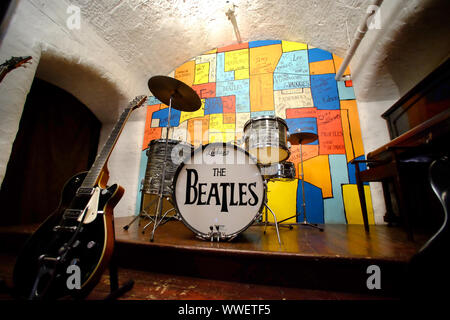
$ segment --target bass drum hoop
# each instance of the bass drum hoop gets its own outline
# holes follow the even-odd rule
[[[180,218],[183,223],[198,237],[204,240],[208,240],[212,238],[211,237],[199,231],[190,225],[183,216],[180,211],[178,207],[176,196],[176,184],[178,180],[178,176],[185,164],[184,160],[178,167],[174,175],[172,189],[173,187],[173,197],[174,207]],[[191,152],[191,156],[185,158],[190,160],[196,152],[203,152],[207,147],[211,145],[215,145],[224,147],[229,148],[229,147],[243,151],[258,169],[260,175],[261,183],[263,187],[263,197],[264,197],[266,189],[260,169],[254,157],[245,150],[237,146],[230,143],[220,142],[213,142],[215,143],[210,143],[197,148]],[[249,228],[259,217],[262,213],[262,211],[264,204],[264,199],[263,199],[259,208],[253,219],[244,227],[238,231],[220,238],[218,239],[222,239],[230,241],[243,232]]]

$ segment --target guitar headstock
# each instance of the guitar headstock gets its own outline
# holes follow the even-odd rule
[[[134,98],[133,101],[130,102],[128,107],[132,109],[132,110],[136,109],[140,107],[146,102],[148,97],[145,95],[139,95]]]
[[[21,57],[12,57],[8,60],[2,64],[0,65],[1,67],[5,67],[7,71],[10,71],[23,65],[31,60],[33,58],[30,56],[23,56]]]

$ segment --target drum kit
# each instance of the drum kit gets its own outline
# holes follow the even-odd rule
[[[266,116],[250,119],[244,126],[242,143],[211,143],[197,148],[186,142],[169,139],[171,108],[189,113],[201,108],[201,100],[193,89],[179,80],[164,76],[154,76],[148,82],[149,89],[157,99],[168,106],[167,128],[164,139],[157,139],[150,142],[146,153],[148,160],[142,191],[145,195],[154,195],[154,199],[123,229],[127,230],[134,221],[141,217],[149,218],[150,222],[144,227],[143,231],[153,223],[153,229],[149,241],[153,241],[156,228],[168,221],[167,214],[171,211],[175,211],[175,218],[182,221],[197,237],[203,240],[219,241],[224,240],[230,241],[260,219],[265,208],[265,232],[268,224],[267,209],[273,216],[279,243],[281,243],[278,227],[280,223],[299,215],[277,222],[276,215],[268,205],[267,186],[268,181],[287,181],[295,179],[295,164],[286,160],[290,157],[290,144],[300,144],[300,154],[301,145],[315,141],[318,136],[314,133],[298,131],[290,135],[285,121],[278,117]],[[307,222],[303,178],[303,160],[301,155],[303,202],[303,223],[282,224],[292,228],[293,224],[310,226],[323,230],[316,225]],[[163,213],[163,199],[167,200],[173,207]],[[150,215],[147,208],[156,203],[155,213]]]

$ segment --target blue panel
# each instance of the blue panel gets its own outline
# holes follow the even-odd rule
[[[159,126],[160,127],[167,127],[168,123],[168,108],[166,108],[154,112],[152,116],[152,119],[160,119]],[[175,127],[179,126],[179,122],[181,113],[181,111],[172,108],[171,111],[171,127]]]
[[[226,81],[216,82],[216,97],[236,95],[236,112],[250,112],[250,104],[249,83],[250,79],[244,79],[240,80]]]
[[[353,87],[346,87],[345,85],[345,81],[337,81],[339,96],[340,100],[352,100],[356,99],[355,96]]]
[[[205,101],[205,108],[204,113],[205,115],[210,114],[224,113],[223,112],[223,106],[222,99],[219,97],[215,97],[217,98],[206,98]]]
[[[135,214],[137,215],[139,214],[141,209],[142,193],[141,191],[142,187],[141,180],[142,182],[145,177],[145,173],[147,165],[147,162],[148,158],[146,154],[147,149],[141,152],[141,157],[139,169],[138,190],[136,199]]]
[[[318,75],[311,75],[311,89],[313,100],[314,106],[319,109],[338,110],[340,109],[339,97],[336,82],[334,78],[336,74],[322,74]]]
[[[346,219],[343,201],[342,190],[341,185],[349,183],[347,164],[345,155],[339,155],[329,155],[330,172],[331,176],[332,186],[333,198],[324,199],[324,209],[325,223],[346,224]]]
[[[253,41],[249,42],[249,48],[259,47],[264,46],[276,44],[281,44],[281,40],[260,40],[258,41]]]
[[[295,51],[283,53],[274,72],[277,73],[298,74],[309,75],[309,67],[307,50],[298,50],[300,51]]]
[[[348,165],[349,183],[352,184],[356,184],[356,176],[355,165],[349,162]],[[360,171],[366,170],[367,168],[366,164],[364,163],[360,163],[359,165]],[[356,160],[365,160],[365,156],[361,156],[355,159]],[[362,184],[366,185],[369,185],[369,182],[365,182]]]
[[[325,222],[324,215],[324,206],[322,193],[321,189],[307,182],[304,182],[305,192],[305,201],[307,222],[314,223],[322,224]],[[303,216],[304,212],[302,204],[303,200],[302,189],[302,183],[300,179],[298,183],[297,194],[297,213],[301,213],[297,218],[297,222],[302,222],[304,218]]]
[[[155,105],[163,103],[155,97],[153,96],[149,96],[147,101],[147,105]]]
[[[309,60],[310,64],[312,62],[322,61],[325,60],[329,60],[333,59],[332,54],[329,52],[318,48],[308,49]]]
[[[216,77],[216,82],[223,81],[227,81],[234,80],[234,71],[225,72],[224,69],[224,63],[225,65],[224,57],[225,57],[223,52],[219,53],[217,53],[216,62],[217,60]]]
[[[313,133],[317,134],[317,118],[307,117],[303,118],[290,118],[284,119],[286,122],[288,126],[288,130],[291,134],[295,132],[299,129],[303,132],[306,132]],[[318,140],[308,144],[312,145],[316,145],[318,144]]]
[[[305,88],[310,87],[310,76],[308,75],[293,74],[279,73],[275,73],[273,74],[274,84],[274,90],[282,90],[300,88]]]

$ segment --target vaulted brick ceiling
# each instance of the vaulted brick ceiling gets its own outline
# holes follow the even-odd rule
[[[166,74],[187,60],[213,48],[236,43],[236,39],[232,25],[225,13],[229,6],[228,0],[125,0],[74,0],[70,2],[81,7],[82,16],[107,43],[115,49],[132,70],[150,75],[155,74]],[[270,39],[277,39],[304,42],[338,54],[343,56],[355,31],[367,8],[368,0],[280,0],[276,1],[260,0],[234,0],[236,17],[242,40],[247,41]]]

